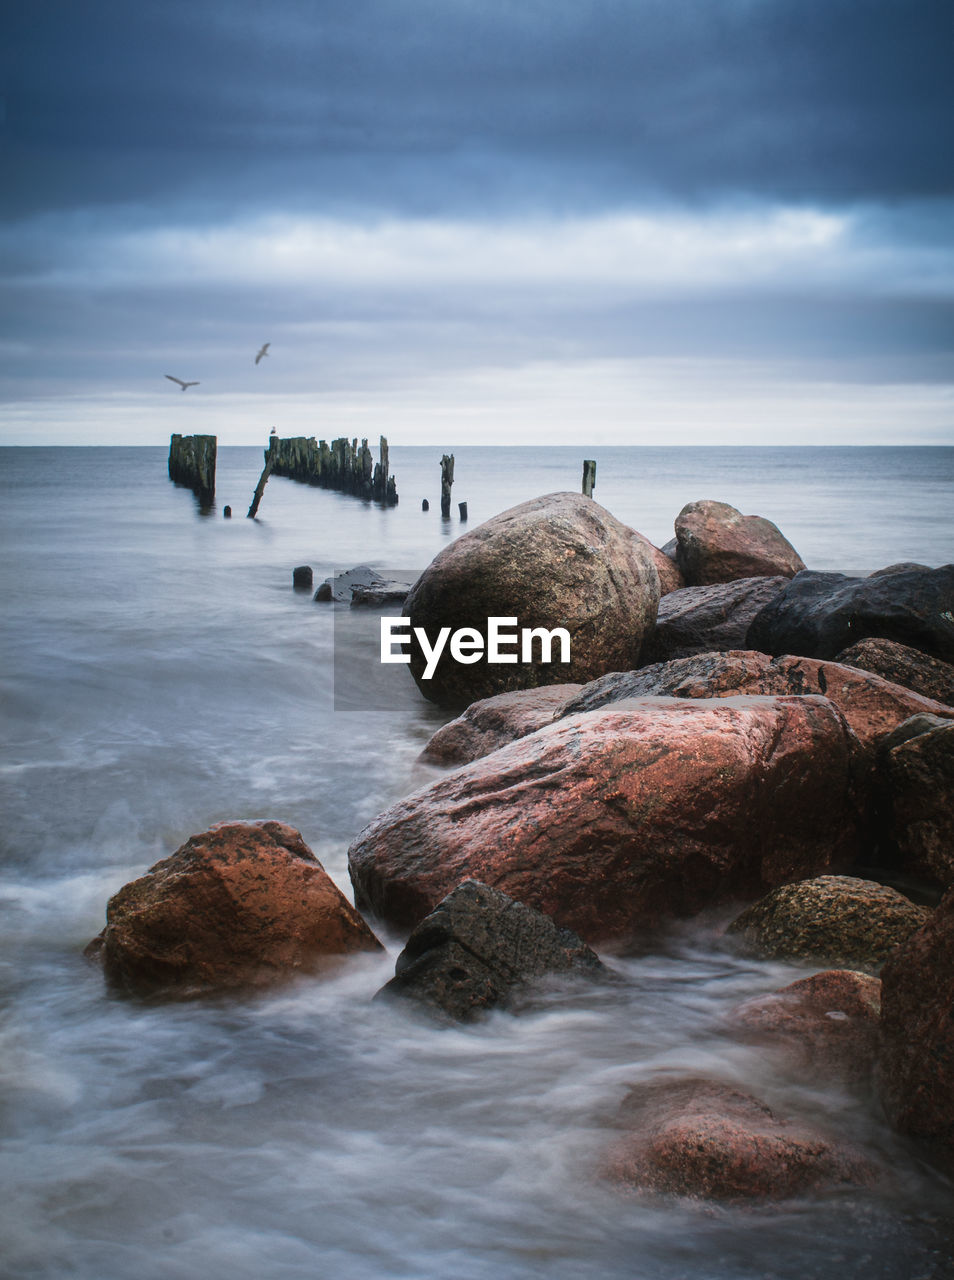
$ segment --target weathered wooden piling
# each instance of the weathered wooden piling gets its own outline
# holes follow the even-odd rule
[[[468,515],[468,509],[467,502],[466,501],[458,503],[459,511],[459,517],[462,522],[467,521]]]
[[[282,438],[272,435],[266,457],[272,456],[272,470],[274,474],[317,486],[392,505],[398,502],[395,477],[389,475],[388,443],[385,437],[380,437],[380,460],[375,464],[367,439],[361,439],[360,448],[357,439],[338,438],[330,443],[310,437]]]
[[[450,515],[451,493],[454,477],[454,455],[445,455],[441,459],[441,515],[447,519]]]
[[[583,465],[582,490],[583,496],[592,498],[596,479],[596,460],[584,460]]]
[[[201,435],[185,436],[174,433],[171,437],[168,464],[169,477],[176,483],[192,489],[201,500],[211,501],[214,496],[215,481],[217,438],[213,435]]]
[[[257,514],[267,481],[274,468],[275,456],[276,451],[274,447],[277,443],[277,437],[271,436],[269,448],[265,453],[265,464],[254,493],[252,502],[247,514],[247,518],[255,518]]]
[[[422,501],[422,506],[421,508],[423,512],[429,511],[429,501],[425,497]]]

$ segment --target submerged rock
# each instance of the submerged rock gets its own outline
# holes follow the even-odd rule
[[[889,1120],[903,1132],[939,1145],[954,1160],[954,890],[948,892],[920,929],[895,952],[882,971],[882,1035],[879,1062],[879,1089]]]
[[[558,927],[549,917],[475,880],[467,880],[457,887],[414,929],[397,961],[395,976],[377,995],[412,1001],[436,1016],[454,1021],[471,1021],[495,1007],[509,1004],[517,992],[547,975],[572,973],[593,978],[607,972],[598,957],[570,930]]]
[[[826,875],[781,886],[742,912],[729,927],[729,933],[740,935],[747,950],[762,957],[827,961],[839,965],[876,969],[923,923],[928,913],[899,892],[876,882],[840,875]]]
[[[949,705],[954,705],[954,665],[892,640],[870,638],[858,642],[836,656],[837,662],[869,671],[930,699]]]
[[[462,715],[451,721],[432,736],[422,752],[422,758],[435,763],[450,765],[466,764],[487,754],[552,722],[568,698],[577,693],[583,686],[573,683],[552,685],[500,694],[471,704]]]
[[[443,777],[391,807],[371,823],[350,847],[349,862],[357,902],[397,928],[413,927],[464,878],[476,878],[545,913],[591,942],[630,936],[669,917],[693,914],[713,902],[758,895],[773,885],[849,865],[859,849],[850,734],[840,713],[822,697],[753,698],[700,701],[655,698],[617,703],[600,711],[563,719]]]
[[[798,574],[786,588],[756,616],[749,629],[746,645],[773,655],[794,654],[829,660],[858,641],[871,637],[897,641],[947,662],[954,662],[954,564],[933,570],[901,569],[897,572],[865,578],[853,578],[837,573],[806,572]]]
[[[687,504],[675,519],[677,561],[688,586],[734,581],[738,579],[781,575],[789,578],[805,568],[802,559],[773,523],[759,516],[744,516],[729,504],[713,501],[700,501]]]
[[[299,972],[319,972],[335,966],[346,954],[383,950],[371,930],[330,879],[297,830],[279,821],[221,823],[191,838],[171,856],[155,864],[146,874],[122,887],[108,902],[106,927],[86,951],[102,961],[107,978],[124,989],[142,994],[189,997],[212,991],[266,984]]]
[[[369,566],[358,566],[326,580],[317,588],[314,599],[319,602],[348,603],[357,606],[376,606],[395,603],[403,603],[412,586],[411,580],[387,578]]]
[[[877,1176],[872,1164],[857,1151],[800,1121],[782,1119],[759,1099],[714,1079],[659,1080],[633,1087],[621,1105],[620,1123],[631,1131],[613,1145],[604,1164],[605,1174],[613,1181],[643,1192],[727,1201],[778,1200],[840,1185],[870,1185]]]
[[[674,590],[661,599],[654,631],[644,647],[642,661],[656,663],[699,653],[743,649],[749,625],[756,614],[780,592],[789,579],[781,576],[744,578],[727,583],[719,583]]]
[[[433,646],[441,628],[472,628],[484,641],[485,653],[478,661],[467,664],[454,660],[446,648],[430,679],[424,679],[425,659],[419,644],[411,644],[411,670],[424,696],[442,705],[459,706],[509,690],[592,678],[606,671],[631,667],[637,663],[643,638],[653,627],[659,596],[659,580],[651,552],[629,529],[593,500],[574,493],[556,493],[532,500],[504,512],[456,539],[435,558],[413,587],[405,607],[413,628],[423,628]],[[543,661],[538,642],[531,663],[488,663],[486,646],[489,617],[517,618],[516,628],[563,628],[569,633],[571,662]]]
[[[878,978],[852,970],[828,970],[792,983],[778,991],[746,1001],[731,1013],[728,1024],[748,1040],[764,1045],[788,1060],[793,1070],[811,1073],[811,1078],[820,1082],[861,1083],[870,1079],[878,1046],[881,983]]]

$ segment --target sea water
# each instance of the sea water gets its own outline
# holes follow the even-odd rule
[[[722,940],[719,918],[675,926],[651,955],[611,960],[627,981],[596,992],[554,987],[517,1017],[500,1012],[476,1027],[437,1031],[369,998],[390,975],[401,939],[386,937],[389,955],[357,961],[332,980],[303,979],[266,994],[164,1006],[115,997],[81,954],[115,889],[215,821],[275,817],[296,826],[346,894],[348,842],[385,806],[436,775],[416,758],[446,714],[424,700],[403,668],[381,701],[335,686],[334,633],[343,611],[292,589],[292,568],[312,564],[316,580],[361,563],[387,571],[420,569],[461,530],[539,493],[579,488],[583,456],[598,459],[596,500],[661,545],[684,502],[711,497],[775,520],[811,567],[863,572],[904,559],[935,565],[954,561],[954,449],[457,448],[453,519],[439,517],[439,449],[391,448],[401,503],[391,510],[272,477],[256,521],[244,519],[263,460],[260,449],[220,448],[216,502],[207,510],[166,478],[164,448],[0,450],[3,744],[0,771],[3,1172],[0,1273],[12,1276],[155,1280],[268,1280],[333,1274],[345,1280],[482,1280],[547,1276],[558,1280],[939,1277],[952,1274],[951,1187],[884,1126],[871,1104],[788,1073],[761,1050],[736,1044],[724,1029],[727,1010],[810,970],[743,959]],[[746,1209],[641,1201],[610,1188],[597,1176],[627,1085],[660,1075],[711,1074],[858,1142],[890,1174],[880,1186]],[[337,681],[360,682],[360,668],[339,666]],[[468,501],[469,526],[457,520],[457,501]]]

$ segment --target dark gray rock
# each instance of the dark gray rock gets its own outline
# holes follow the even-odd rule
[[[310,565],[302,565],[293,568],[293,586],[297,589],[307,590],[311,588],[313,584],[313,571]]]
[[[754,618],[747,635],[746,646],[776,656],[787,653],[830,660],[857,641],[872,637],[894,640],[948,662],[954,661],[954,564],[932,570],[904,569],[885,575],[854,579],[838,573],[807,571],[797,574],[781,593]]]
[[[508,1004],[528,983],[550,974],[569,973],[592,977],[609,973],[595,954],[573,931],[557,926],[551,918],[473,879],[462,882],[414,929],[396,963],[396,976],[381,989],[377,996],[411,1000],[441,1020],[468,1022],[497,1006]]]
[[[642,658],[643,663],[662,662],[699,653],[743,649],[749,626],[756,615],[779,594],[788,581],[785,576],[739,578],[735,581],[672,590],[661,598],[654,632],[644,647]]]
[[[411,580],[386,578],[368,566],[359,566],[325,580],[317,590],[314,599],[323,602],[346,603],[371,607],[395,603],[403,603],[412,585]]]

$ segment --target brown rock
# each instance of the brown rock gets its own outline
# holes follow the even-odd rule
[[[172,855],[154,865],[145,875],[125,885],[108,903],[106,929],[86,950],[102,960],[107,977],[121,987],[140,993],[189,997],[215,990],[261,985],[300,971],[315,972],[329,968],[349,953],[381,950],[381,944],[327,875],[296,829],[278,821],[221,823],[191,838]]]
[[[880,980],[852,970],[828,970],[792,983],[778,991],[746,1001],[730,1014],[729,1025],[749,1039],[782,1053],[798,1071],[810,1072],[812,1079],[856,1083],[869,1079],[877,1052],[880,1005]]]
[[[948,892],[921,928],[899,947],[882,971],[882,1034],[878,1073],[880,1093],[889,1119],[901,1131],[938,1144],[954,1158],[954,890]]]
[[[651,555],[659,576],[660,584],[660,598],[672,592],[686,587],[685,581],[682,573],[674,557],[669,555],[666,551],[658,548],[640,533],[635,533],[634,536],[645,545]]]
[[[848,864],[857,852],[856,805],[851,784],[851,739],[840,713],[823,698],[782,698],[701,701],[661,699],[634,700],[556,722],[436,781],[392,807],[370,824],[351,846],[349,860],[357,901],[400,929],[415,926],[461,879],[476,878],[547,914],[589,942],[626,937],[664,917],[693,914],[713,901],[757,894],[770,886]]]
[[[882,741],[878,766],[881,847],[891,864],[945,889],[954,885],[954,721],[923,713],[906,721]]]
[[[411,645],[411,670],[424,696],[443,705],[464,705],[508,690],[590,679],[605,672],[636,666],[642,641],[654,624],[659,596],[658,574],[648,548],[629,529],[593,500],[574,493],[557,493],[538,498],[504,512],[455,540],[438,555],[413,587],[405,606],[413,628],[423,627],[432,645],[440,628],[473,628],[485,641],[485,655],[477,662],[465,666],[445,652],[431,678],[424,680],[425,660],[419,645]],[[517,617],[517,628],[563,628],[570,633],[570,663],[542,662],[537,644],[532,663],[490,664],[486,655],[488,617]]]
[[[954,665],[892,640],[868,638],[841,652],[835,659],[838,663],[863,669],[920,694],[925,697],[949,705],[954,705]]]
[[[501,694],[471,704],[464,713],[437,731],[423,749],[422,758],[434,763],[449,765],[466,764],[540,728],[552,721],[568,698],[579,691],[582,685],[572,683],[546,686]]]
[[[737,650],[744,648],[746,633],[753,618],[782,588],[788,579],[778,576],[740,579],[733,582],[691,587],[672,591],[661,599],[654,632],[644,646],[642,661],[655,663],[706,652]]]
[[[753,577],[782,576],[789,578],[805,568],[804,562],[774,524],[760,516],[744,516],[728,504],[712,501],[699,501],[686,505],[676,518],[677,560],[687,585],[693,586]]]
[[[687,698],[734,697],[743,694],[821,694],[837,705],[865,751],[872,752],[882,738],[914,714],[925,713],[954,719],[954,710],[858,668],[788,655],[773,659],[754,651],[731,651],[696,655],[628,672],[613,673],[585,685],[581,691],[567,700],[562,714],[569,715],[603,706],[621,698],[661,695]]]
[[[646,1192],[728,1201],[782,1199],[838,1185],[868,1185],[875,1180],[875,1170],[860,1153],[804,1123],[781,1119],[762,1101],[715,1080],[691,1079],[679,1081],[661,1080],[633,1087],[621,1106],[621,1122],[631,1131],[613,1146],[605,1163],[606,1176],[619,1183]]]
[[[820,960],[847,966],[877,969],[924,921],[928,912],[895,890],[875,882],[839,875],[826,875],[781,886],[747,908],[730,924],[728,932],[740,935],[747,950],[763,957]]]

